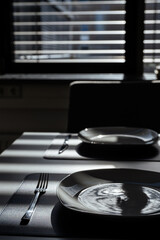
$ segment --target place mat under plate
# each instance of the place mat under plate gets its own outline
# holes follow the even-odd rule
[[[57,180],[61,180],[64,176],[52,174],[49,174],[49,180],[48,187],[46,193],[41,196],[39,200],[33,215],[29,223],[25,225],[21,220],[22,217],[25,213],[34,195],[34,191],[38,181],[39,175],[38,173],[29,175],[24,179],[19,188],[16,192],[11,198],[8,203],[3,210],[0,215],[0,234],[15,235],[31,235],[52,236],[56,236],[56,232],[54,230],[51,222],[51,218],[52,212],[58,200],[56,196],[56,186],[59,181]]]
[[[33,192],[37,184],[39,174],[31,174],[26,177],[15,194],[11,198],[6,206],[0,215],[0,235],[24,236],[67,237],[86,237],[92,239],[96,237],[101,238],[119,239],[126,236],[129,240],[129,233],[132,233],[131,237],[136,236],[136,240],[140,233],[147,236],[151,233],[153,238],[153,233],[159,234],[155,230],[159,231],[159,216],[154,218],[150,221],[143,219],[141,222],[141,218],[135,219],[123,219],[108,218],[105,216],[86,214],[70,210],[63,206],[59,201],[56,196],[55,189],[55,180],[56,182],[64,177],[63,175],[50,174],[48,187],[46,193],[40,198],[34,213],[29,223],[26,225],[21,224],[21,219],[28,207],[31,200],[33,196]],[[133,225],[135,230],[137,231],[133,231]]]
[[[66,176],[57,174],[50,174],[49,178],[49,182],[48,186],[47,191],[39,200],[34,213],[29,223],[26,225],[21,224],[21,219],[28,207],[31,201],[35,187],[36,187],[39,176],[39,174],[31,174],[26,177],[16,192],[11,198],[6,206],[0,215],[0,235],[30,236],[61,237],[90,237],[92,240],[95,236],[99,238],[105,236],[112,237],[117,235],[119,240],[120,234],[124,236],[127,232],[122,229],[121,221],[116,222],[111,219],[107,220],[107,219],[97,215],[84,214],[76,211],[72,211],[63,206],[60,202],[56,196],[55,189],[55,182],[58,183],[58,179],[61,179]],[[117,231],[112,230],[116,227]],[[106,225],[108,229],[106,230]]]
[[[61,159],[78,160],[95,160],[99,159],[111,161],[121,161],[119,160],[126,161],[131,160],[136,161],[140,161],[138,160],[145,161],[160,161],[160,149],[158,145],[150,146],[137,147],[133,146],[131,147],[121,146],[115,147],[113,146],[99,145],[84,143],[78,136],[78,134],[71,134],[71,136],[68,142],[68,148],[63,152],[59,154],[59,150],[63,144],[65,137],[69,134],[65,133],[61,133],[63,134],[58,134],[53,140],[48,148],[45,152],[43,157],[46,159],[53,160]]]

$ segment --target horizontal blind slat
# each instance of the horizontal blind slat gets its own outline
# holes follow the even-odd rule
[[[108,50],[102,49],[104,50],[82,50],[84,51],[78,50],[51,50],[47,51],[45,50],[28,50],[27,53],[30,54],[48,54],[55,53],[55,54],[59,53],[63,54],[64,53],[70,53],[83,54],[90,53],[88,54],[93,53],[104,54],[108,53],[106,54],[124,54],[125,52],[125,50],[121,50],[117,49],[116,50],[112,49],[113,50]],[[26,54],[26,51],[22,50],[19,50],[15,51],[15,54]]]
[[[23,26],[28,25],[32,26],[37,25],[43,26],[54,25],[69,25],[67,26],[72,25],[125,25],[125,21],[118,21],[114,20],[116,21],[71,21],[67,22],[63,21],[51,22],[14,22],[14,25],[17,26]]]
[[[70,1],[62,2],[52,1],[48,2],[48,5],[58,5],[56,4],[61,5],[125,5],[125,0],[124,1],[120,0],[122,1],[117,1],[111,0],[113,1],[77,1],[73,2],[75,1],[69,2]],[[18,2],[14,1],[13,4],[13,6],[25,7],[26,6],[34,6],[36,5],[41,6],[45,6],[46,4],[46,2],[45,1],[37,2],[28,2],[30,1],[25,2],[21,1],[23,2]]]
[[[125,11],[73,11],[75,12],[71,11],[65,11],[61,12],[22,12],[18,13],[20,12],[16,12],[15,11],[14,16],[35,16],[35,15],[39,16],[48,15],[46,16],[52,15],[52,16],[56,15],[60,16],[61,15],[100,15],[98,14],[105,15],[124,15],[125,13]]]
[[[36,35],[34,34],[39,35],[84,35],[84,32],[80,31],[27,31],[29,32],[25,31],[26,32],[22,31],[15,31],[14,34],[17,35]],[[119,31],[85,31],[85,34],[90,35],[120,35],[124,36],[125,32],[126,31],[123,30]],[[148,34],[152,34],[151,30],[149,33],[148,31]],[[157,30],[157,33],[159,33],[160,31],[158,32]]]
[[[97,41],[91,40],[86,41],[82,40],[78,41],[69,41],[71,40],[66,41],[60,40],[62,41],[15,41],[14,43],[18,45],[24,45],[39,44],[70,44],[68,45],[73,44],[123,44],[126,42],[123,40],[111,40],[113,41],[106,40],[102,41],[102,40]],[[152,39],[151,41],[147,41],[147,43],[152,43]]]
[[[44,59],[40,60],[31,60],[30,58],[29,62],[32,63],[38,63],[36,62],[43,63],[124,63],[126,59],[122,58],[117,59],[119,58],[112,59],[114,58],[104,59],[89,59],[85,58],[87,59],[60,59],[60,60],[58,59],[54,60],[56,59],[49,60],[51,59],[43,60]],[[28,60],[24,60],[20,59],[21,60],[17,60],[14,62],[21,63],[28,63]]]

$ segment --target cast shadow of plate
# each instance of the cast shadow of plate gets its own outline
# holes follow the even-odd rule
[[[153,145],[141,146],[115,146],[99,145],[84,143],[80,143],[77,147],[76,152],[81,156],[93,159],[97,159],[112,160],[138,160],[153,160],[151,159],[159,154],[159,151],[157,147]]]
[[[54,208],[51,215],[51,220],[52,226],[57,235],[68,237],[79,237],[102,238],[109,238],[113,239],[118,238],[118,239],[125,238],[129,239],[133,237],[137,237],[141,235],[146,236],[153,236],[159,228],[158,228],[160,217],[157,218],[156,216],[150,218],[146,217],[140,218],[131,218],[125,217],[127,218],[115,217],[107,217],[107,216],[83,213],[68,209],[58,202]]]

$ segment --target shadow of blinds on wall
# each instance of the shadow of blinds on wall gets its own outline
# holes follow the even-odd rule
[[[69,62],[74,63],[102,62],[103,63],[125,63],[125,0],[106,0],[102,1],[82,0],[45,0],[41,1],[21,0],[13,0],[13,24],[14,30],[13,35],[14,57],[14,63],[67,63]]]
[[[145,69],[145,72],[153,72],[155,69],[156,65],[159,65],[160,63],[160,0],[145,0],[145,22],[144,41],[144,56],[143,60]]]

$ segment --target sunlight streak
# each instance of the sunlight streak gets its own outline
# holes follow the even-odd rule
[[[94,169],[106,169],[115,168],[115,166],[110,164],[101,164],[97,165],[96,163],[94,164],[75,164],[77,165],[69,164],[55,164],[54,166],[47,164],[49,165],[39,164],[22,164],[14,163],[16,164],[8,163],[1,163],[0,166],[0,172],[3,173],[21,173],[19,174],[28,173],[36,173],[43,172],[61,174],[69,174],[78,171]]]
[[[24,150],[16,149],[18,150],[14,149],[8,149],[7,151],[2,153],[2,156],[5,157],[42,157],[43,153],[44,155],[44,149],[43,151],[41,150]]]
[[[13,193],[13,189],[17,189],[18,186],[19,188],[20,182],[18,181],[0,181],[0,195],[9,195]],[[47,195],[53,196],[51,195],[56,195],[56,190],[59,183],[59,181],[52,181],[52,192],[51,190],[47,192]],[[32,184],[36,185],[37,184],[37,180],[32,180],[31,183]],[[21,192],[21,194],[24,194],[24,196],[29,189],[25,188],[26,190],[26,192]]]
[[[52,139],[17,139],[14,143],[14,145],[40,145],[44,146],[45,145],[49,145],[51,143]]]

